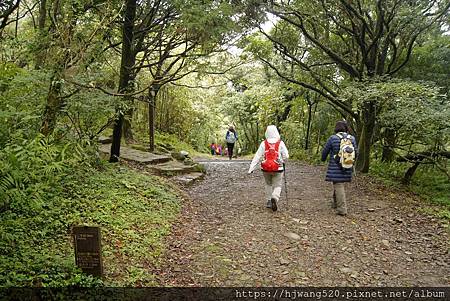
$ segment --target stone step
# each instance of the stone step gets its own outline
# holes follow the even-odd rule
[[[171,161],[165,163],[154,165],[150,165],[147,167],[159,175],[168,176],[174,176],[178,175],[191,173],[196,171],[196,167],[195,166],[187,165],[184,164],[176,161]]]
[[[188,185],[192,184],[196,181],[204,178],[205,174],[200,172],[194,172],[186,174],[176,176],[172,178],[175,181],[183,185]]]
[[[101,144],[111,144],[112,142],[112,137],[103,136],[99,136],[98,138],[98,142]]]
[[[120,158],[127,161],[131,161],[146,165],[151,164],[158,164],[167,162],[172,161],[171,156],[165,155],[159,155],[139,150],[133,149],[129,147],[122,146],[120,149]],[[109,154],[111,148],[111,144],[102,144],[98,147],[101,152]]]

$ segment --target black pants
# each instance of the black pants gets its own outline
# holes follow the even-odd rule
[[[234,143],[227,143],[228,155],[230,159],[232,158],[233,154]]]

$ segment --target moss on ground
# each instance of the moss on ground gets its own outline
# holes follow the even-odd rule
[[[0,228],[1,237],[0,250],[2,255],[0,261],[0,281],[5,286],[64,286],[71,285],[94,286],[98,285],[119,286],[147,286],[156,285],[150,269],[156,265],[163,250],[163,238],[169,233],[171,225],[180,210],[180,199],[165,181],[158,177],[141,174],[124,166],[104,164],[100,169],[82,169],[65,178],[58,187],[54,187],[45,197],[46,203],[33,209],[32,214],[24,214],[14,210],[8,210],[1,213]],[[100,281],[84,275],[76,268],[70,230],[75,225],[101,226],[103,259],[105,274],[104,280]]]

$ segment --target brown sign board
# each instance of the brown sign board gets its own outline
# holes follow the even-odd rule
[[[75,257],[76,265],[84,272],[93,276],[102,277],[103,273],[103,267],[101,253],[101,233],[99,227],[81,226],[75,226],[72,228],[72,232],[74,239],[75,253]]]

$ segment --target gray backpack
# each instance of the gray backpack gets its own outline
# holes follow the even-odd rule
[[[236,134],[234,132],[228,131],[226,137],[226,142],[229,143],[235,143],[237,139],[236,136]]]

